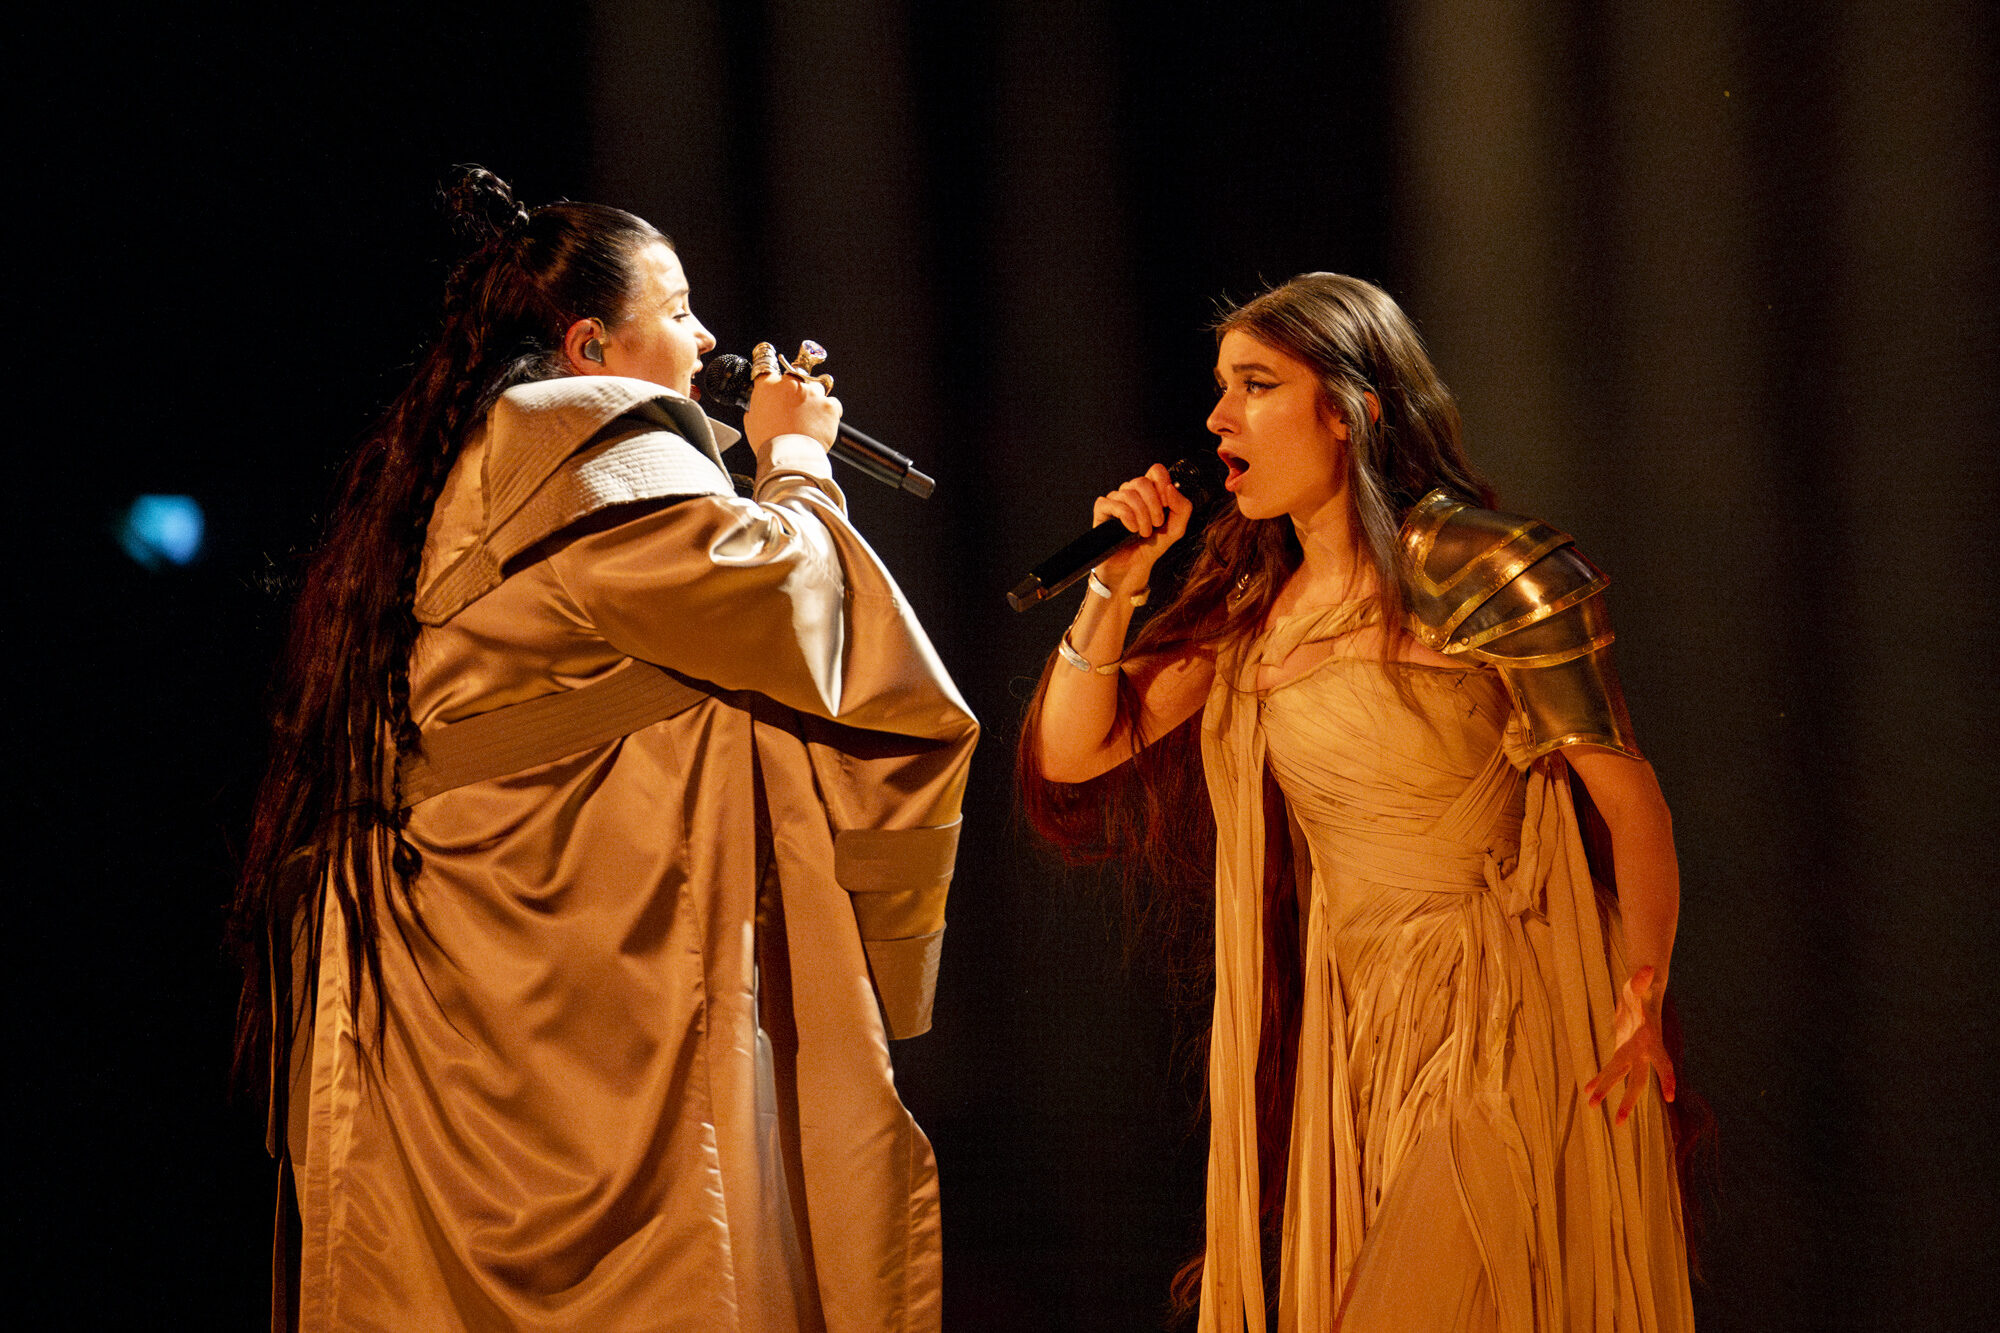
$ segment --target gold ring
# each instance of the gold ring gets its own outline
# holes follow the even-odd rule
[[[751,361],[753,377],[760,379],[778,375],[780,360],[773,345],[768,342],[760,342],[753,348]]]
[[[792,360],[792,365],[802,373],[810,377],[812,370],[827,359],[828,353],[824,347],[811,339],[807,339],[801,342],[797,355]]]

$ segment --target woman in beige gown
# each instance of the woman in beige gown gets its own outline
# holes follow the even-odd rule
[[[238,1050],[272,1082],[271,1148],[284,1164],[272,1323],[310,1330],[678,1330],[684,1333],[935,1330],[941,1319],[938,1181],[929,1145],[896,1095],[887,1040],[925,1029],[974,723],[887,572],[851,526],[826,459],[840,409],[821,380],[766,365],[744,418],[758,467],[752,495],[738,496],[720,457],[733,437],[688,396],[713,339],[694,316],[679,256],[650,224],[614,209],[568,202],[522,211],[496,179],[474,170],[456,188],[480,244],[451,277],[440,337],[358,458],[300,599],[235,919],[246,968]]]
[[[1195,824],[1173,767],[1186,746],[1155,744],[1194,718],[1215,834],[1215,997],[1209,1061],[1210,1151],[1199,1325],[1204,1332],[1362,1330],[1682,1330],[1692,1322],[1669,1111],[1674,1079],[1660,1029],[1679,892],[1669,818],[1652,771],[1635,746],[1608,656],[1601,576],[1550,526],[1502,514],[1462,456],[1456,411],[1401,311],[1378,288],[1334,274],[1308,274],[1250,301],[1219,322],[1218,404],[1210,418],[1236,504],[1212,522],[1181,588],[1127,651],[1124,637],[1157,557],[1185,532],[1192,507],[1158,466],[1096,504],[1142,538],[1104,562],[1048,669],[1023,738],[1024,794],[1039,825],[1063,842],[1132,842]],[[1610,832],[1616,896],[1596,892],[1578,816],[1578,779]],[[1125,852],[1160,861],[1160,837]]]

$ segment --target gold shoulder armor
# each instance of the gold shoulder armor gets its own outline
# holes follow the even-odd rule
[[[1413,508],[1402,529],[1406,587],[1415,633],[1426,646],[1448,655],[1463,655],[1496,665],[1531,733],[1533,758],[1573,743],[1598,745],[1641,759],[1608,648],[1614,639],[1601,594],[1610,581],[1574,548],[1568,535],[1539,520],[1480,509],[1435,490]]]

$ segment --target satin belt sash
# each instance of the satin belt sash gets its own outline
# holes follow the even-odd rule
[[[419,751],[401,758],[398,765],[399,804],[406,808],[455,788],[510,775],[592,749],[682,712],[719,693],[712,687],[700,687],[674,672],[635,659],[588,685],[501,707],[426,733]]]

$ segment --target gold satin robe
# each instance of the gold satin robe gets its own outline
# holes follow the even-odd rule
[[[954,831],[976,725],[888,574],[845,520],[843,498],[808,449],[759,478],[755,501],[734,496],[700,413],[655,386],[597,376],[512,390],[459,460],[434,512],[419,587],[420,630],[410,674],[412,715],[426,731],[503,706],[584,686],[639,658],[733,692],[581,754],[440,794],[413,807],[408,834],[424,855],[410,911],[376,896],[387,1027],[376,1037],[372,992],[351,998],[340,913],[323,913],[313,1031],[294,1056],[289,1138],[301,1218],[300,1327],[307,1330],[852,1330],[937,1330],[940,1318],[939,1202],[932,1150],[896,1094],[883,1018],[856,917],[855,895],[928,879],[935,892],[883,894],[931,981],[950,841],[917,834],[919,865],[899,864],[894,831]]]

